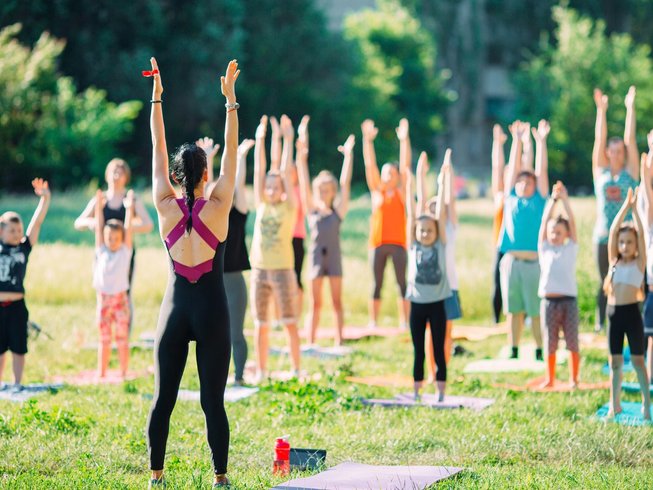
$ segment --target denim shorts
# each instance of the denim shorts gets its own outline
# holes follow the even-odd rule
[[[446,316],[448,321],[451,320],[456,320],[462,318],[462,313],[460,303],[459,295],[457,290],[452,290],[452,295],[445,299],[444,302]]]

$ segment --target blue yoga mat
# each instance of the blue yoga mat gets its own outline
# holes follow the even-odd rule
[[[622,368],[622,372],[626,373],[629,372],[634,372],[634,368],[631,362],[624,363],[624,364]],[[602,371],[602,373],[607,376],[609,376],[611,371],[610,367],[608,363],[607,363],[603,366]]]
[[[604,405],[596,412],[595,417],[602,420],[609,421],[613,421],[620,424],[630,426],[634,426],[651,425],[651,421],[647,421],[643,419],[641,412],[642,407],[641,403],[629,402],[622,402],[622,412],[612,419],[606,419],[609,408],[609,402]]]
[[[639,383],[635,382],[623,382],[622,385],[622,389],[624,392],[633,393],[639,393],[641,392]],[[649,385],[649,391],[652,395],[653,393],[653,385]]]

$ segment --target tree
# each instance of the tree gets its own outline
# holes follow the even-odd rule
[[[640,135],[649,129],[640,122],[653,120],[653,67],[648,46],[635,44],[629,34],[618,34],[606,35],[604,22],[600,20],[595,21],[568,8],[554,7],[553,16],[557,26],[554,32],[555,42],[545,37],[540,46],[539,52],[522,65],[515,78],[515,83],[520,96],[519,109],[521,117],[531,121],[545,118],[550,120],[552,129],[549,144],[550,167],[554,178],[563,178],[567,184],[589,186],[591,182],[591,155],[594,135],[595,107],[593,100],[593,88],[598,87],[611,97],[608,113],[608,135],[623,135],[625,114],[624,97],[630,85],[634,85],[638,88],[636,104]]]
[[[18,24],[4,28],[0,33],[0,187],[11,189],[28,187],[32,176],[37,175],[47,178],[57,186],[81,185],[80,179],[87,179],[93,175],[101,175],[106,162],[116,154],[118,145],[129,136],[133,128],[132,123],[143,105],[137,101],[130,101],[117,105],[106,100],[106,92],[90,87],[80,94],[70,77],[61,77],[56,70],[57,60],[64,48],[64,42],[42,34],[32,49],[21,44],[16,38],[22,27]]]
[[[345,19],[344,37],[355,45],[359,59],[359,68],[353,80],[353,88],[362,106],[366,112],[365,116],[375,119],[380,130],[378,150],[381,160],[396,158],[396,140],[394,129],[401,117],[407,117],[411,123],[411,137],[414,147],[432,150],[435,133],[443,128],[443,115],[448,104],[453,98],[453,94],[445,89],[446,72],[436,69],[437,50],[433,37],[408,10],[395,0],[379,0],[377,10],[366,10],[350,15]]]

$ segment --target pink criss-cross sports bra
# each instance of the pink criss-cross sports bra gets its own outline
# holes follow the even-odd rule
[[[169,233],[164,241],[172,262],[175,273],[185,278],[189,281],[193,283],[197,282],[201,276],[212,271],[214,258],[208,260],[194,266],[188,266],[174,260],[170,254],[170,250],[175,244],[186,232],[186,226],[191,215],[185,202],[185,199],[175,199],[183,214],[181,219]],[[195,199],[192,211],[192,227],[207,245],[208,245],[215,251],[220,243],[218,239],[200,219],[199,214],[208,201],[202,198]]]

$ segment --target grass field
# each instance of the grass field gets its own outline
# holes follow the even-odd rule
[[[322,375],[319,380],[303,383],[294,382],[266,384],[256,396],[226,406],[231,426],[230,477],[236,488],[259,489],[272,487],[281,480],[271,475],[272,452],[275,436],[290,434],[292,446],[328,449],[328,466],[349,460],[373,464],[412,464],[462,466],[466,471],[434,488],[651,488],[653,480],[653,429],[624,427],[588,419],[608,398],[607,390],[556,394],[522,393],[493,388],[493,383],[520,383],[530,378],[530,374],[463,375],[463,367],[471,360],[494,356],[506,341],[505,337],[463,344],[473,355],[453,358],[449,370],[449,393],[496,397],[496,404],[482,412],[368,408],[361,405],[360,397],[394,395],[399,390],[352,385],[343,380],[346,375],[411,374],[412,354],[408,333],[398,338],[357,342],[355,354],[343,360],[303,360],[303,369]],[[118,386],[66,388],[22,405],[0,401],[0,488],[145,488],[148,463],[144,429],[153,386],[151,376]],[[25,382],[35,382],[95,367],[95,352],[81,349],[82,342],[98,339],[94,324],[94,293],[91,287],[92,234],[74,232],[71,223],[88,198],[80,192],[54,196],[53,206],[42,233],[42,242],[33,252],[28,270],[27,289],[31,318],[45,328],[55,339],[41,337],[31,343]],[[492,248],[490,243],[491,201],[460,201],[461,226],[456,251],[465,324],[489,325]],[[173,414],[166,463],[168,488],[210,488],[211,470],[200,403],[180,401]],[[369,198],[363,196],[354,201],[344,225],[346,323],[365,325],[367,297],[370,287],[366,245]],[[136,306],[134,337],[154,329],[167,275],[166,257],[157,234],[139,237],[134,301]],[[573,200],[582,239],[578,268],[579,296],[584,330],[591,330],[596,280],[590,238],[594,215],[593,199]],[[581,376],[586,381],[602,381],[601,368],[607,357],[604,348],[582,351]],[[389,269],[383,295],[382,325],[396,325],[396,292]],[[0,210],[15,209],[29,220],[36,198],[1,197]],[[199,385],[192,349],[181,387],[196,389]],[[133,349],[132,368],[142,370],[152,364],[152,351]],[[288,369],[288,358],[271,358],[271,368]],[[560,367],[559,377],[567,377],[567,365]],[[332,323],[328,309],[322,324]],[[623,399],[637,401],[637,396],[629,395]]]

